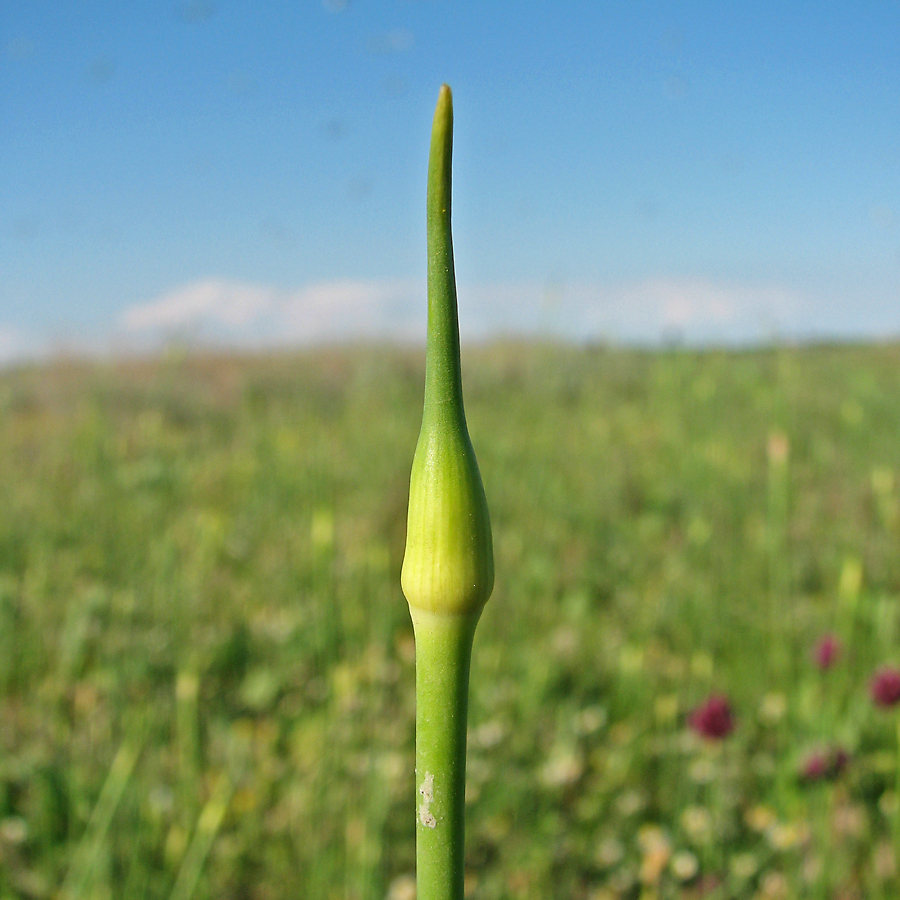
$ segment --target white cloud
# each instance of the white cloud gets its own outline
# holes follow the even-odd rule
[[[33,338],[16,327],[0,323],[0,366],[6,366],[41,356],[41,348]]]
[[[254,321],[273,303],[274,295],[272,289],[221,279],[209,279],[188,283],[149,302],[130,307],[121,317],[121,324],[127,332],[145,332],[159,329],[168,331],[195,327],[204,323],[215,323],[235,327],[244,326]]]
[[[721,283],[699,278],[656,278],[609,284],[590,282],[550,282],[545,284],[485,285],[460,292],[461,317],[470,332],[483,337],[497,332],[550,333],[577,340],[598,339],[631,342],[654,342],[676,336],[689,342],[743,342],[766,338],[790,328],[804,301],[798,294],[782,286]]]
[[[217,279],[206,279],[181,286],[157,298],[126,309],[119,319],[120,332],[126,340],[135,338],[145,341],[179,339],[203,343],[269,344],[318,342],[365,338],[403,338],[413,336],[420,323],[424,329],[424,286],[405,281],[359,281],[347,280],[319,283],[292,290]]]
[[[599,306],[607,311],[607,326],[615,336],[624,339],[653,340],[663,336],[677,335],[689,341],[744,341],[770,337],[790,326],[793,316],[802,305],[802,299],[794,292],[782,286],[724,283],[696,278],[669,279],[657,278],[621,286],[601,293]]]
[[[361,338],[390,337],[402,339],[415,337],[417,326],[425,327],[425,287],[415,282],[399,281],[336,281],[317,284],[292,292],[286,296],[281,308],[286,338],[304,342],[319,340],[340,340],[344,338]]]
[[[699,278],[657,278],[614,284],[586,282],[506,283],[460,286],[461,329],[468,338],[488,338],[499,335],[553,334],[569,338],[652,342],[675,336],[689,342],[729,342],[758,340],[789,329],[804,300],[783,286],[716,282]],[[122,336],[150,343],[176,338],[190,342],[258,346],[365,339],[423,340],[426,320],[425,285],[411,280],[342,280],[317,283],[291,290],[219,279],[208,279],[186,284],[148,302],[126,309],[119,321]]]

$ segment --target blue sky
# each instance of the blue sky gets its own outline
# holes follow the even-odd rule
[[[454,234],[463,331],[474,337],[538,333],[577,339],[751,341],[773,337],[892,337],[900,329],[900,4],[885,3],[550,3],[342,0],[117,2],[0,2],[0,360],[64,347],[107,351],[151,347],[170,340],[255,346],[364,337],[418,339],[424,326],[424,191],[430,121],[439,85],[451,84],[455,102]]]

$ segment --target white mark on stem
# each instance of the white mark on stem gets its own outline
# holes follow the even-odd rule
[[[432,829],[436,827],[436,820],[434,816],[430,811],[430,806],[434,799],[434,774],[426,772],[422,783],[418,791],[422,795],[423,801],[419,806],[418,815],[420,822],[425,826]]]

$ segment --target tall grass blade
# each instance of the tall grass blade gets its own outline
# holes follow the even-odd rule
[[[212,796],[200,813],[195,831],[184,857],[169,900],[190,900],[195,891],[208,856],[229,806],[234,789],[234,780],[226,773],[221,776]]]
[[[76,850],[61,889],[61,897],[65,900],[76,900],[84,895],[90,884],[100,854],[114,815],[133,772],[143,745],[127,737],[122,743],[114,758],[99,797],[93,810],[86,829]]]

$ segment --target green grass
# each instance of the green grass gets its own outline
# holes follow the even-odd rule
[[[900,895],[895,838],[898,713],[872,708],[867,683],[875,666],[900,662],[900,346],[738,352],[634,351],[501,344],[464,355],[468,418],[495,526],[496,587],[476,635],[470,710],[467,884],[480,898],[891,898]],[[358,347],[269,358],[183,357],[111,366],[60,363],[0,375],[0,898],[407,898],[415,856],[413,631],[399,585],[410,465],[421,413],[423,354]],[[703,743],[685,726],[686,713],[715,691],[730,696],[738,728],[721,743]],[[797,774],[808,753],[833,743],[849,750],[851,765],[835,782],[803,784]],[[833,670],[818,672],[809,654],[825,631],[838,634],[845,650]]]

